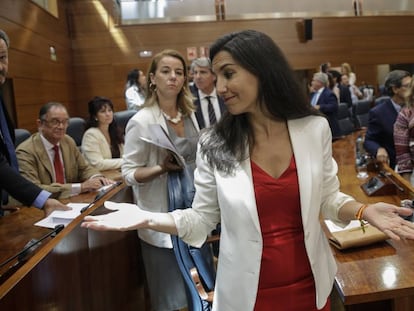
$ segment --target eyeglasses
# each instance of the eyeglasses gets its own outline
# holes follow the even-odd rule
[[[40,120],[49,126],[52,127],[56,127],[60,125],[61,124],[66,127],[68,125],[69,121],[69,119],[65,119],[61,120],[57,119],[46,120],[42,119],[44,120]]]
[[[408,84],[402,84],[401,87],[406,88],[408,88],[410,85],[410,83],[406,83]]]

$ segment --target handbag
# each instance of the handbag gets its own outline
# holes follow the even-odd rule
[[[360,226],[353,227],[342,230],[331,232],[328,237],[330,243],[337,248],[341,250],[365,246],[376,243],[384,241],[389,237],[378,229],[370,224],[366,223],[364,226],[364,232]]]
[[[172,238],[173,249],[186,286],[189,311],[211,311],[214,290],[215,278],[215,271],[212,250],[209,244],[205,243],[199,248],[190,246],[178,237],[174,235]],[[192,203],[195,191],[194,186],[193,175],[185,165],[182,171],[169,172],[167,179],[169,202],[169,211],[190,208]]]

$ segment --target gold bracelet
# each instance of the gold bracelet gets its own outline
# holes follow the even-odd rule
[[[362,218],[362,215],[364,211],[368,206],[368,204],[362,204],[355,215],[355,217],[358,221],[359,220],[361,228],[363,232],[364,234],[365,232],[365,224]]]

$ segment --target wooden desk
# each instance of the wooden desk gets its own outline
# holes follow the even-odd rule
[[[347,310],[381,310],[410,311],[414,310],[414,241],[403,241],[397,242],[388,240],[381,243],[367,247],[342,251],[332,248],[338,267],[338,271],[335,281],[335,286]],[[341,182],[341,191],[351,195],[362,202],[372,203],[382,201],[399,205],[402,198],[413,198],[414,190],[409,183],[404,180],[397,174],[387,167],[383,168],[392,174],[392,178],[404,189],[403,193],[399,192],[394,195],[369,197],[365,195],[360,186],[364,181],[357,180],[354,162],[354,143],[358,134],[355,133],[333,143],[333,155],[338,163],[339,169],[338,175]]]
[[[122,202],[132,202],[132,196],[131,189],[123,184],[112,190],[98,201],[89,210],[78,217],[60,232],[56,237],[45,240],[31,258],[10,275],[3,279],[0,285],[0,310],[135,310],[148,310],[149,302],[144,290],[144,282],[145,278],[139,250],[139,244],[136,231],[124,232],[98,232],[81,228],[80,224],[86,213],[99,213],[104,212],[103,202],[107,200]],[[0,262],[19,252],[31,238],[39,238],[50,230],[33,226],[34,223],[44,217],[43,212],[33,208],[21,208],[20,210],[0,219]],[[91,202],[97,193],[90,193],[81,195],[71,198],[70,202]]]

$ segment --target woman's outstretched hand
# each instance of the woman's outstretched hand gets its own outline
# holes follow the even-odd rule
[[[388,236],[394,240],[407,239],[414,239],[414,223],[410,221],[405,220],[400,216],[408,216],[412,215],[413,211],[411,208],[402,207],[398,207],[394,205],[385,203],[376,203],[368,206],[364,211],[363,218],[383,232]]]
[[[141,210],[137,205],[128,203],[118,203],[107,201],[104,204],[105,208],[115,211],[104,215],[92,216],[86,216],[83,223],[81,225],[82,227],[101,231],[125,231],[137,229],[142,228],[146,226],[149,220],[150,213],[146,211]]]

